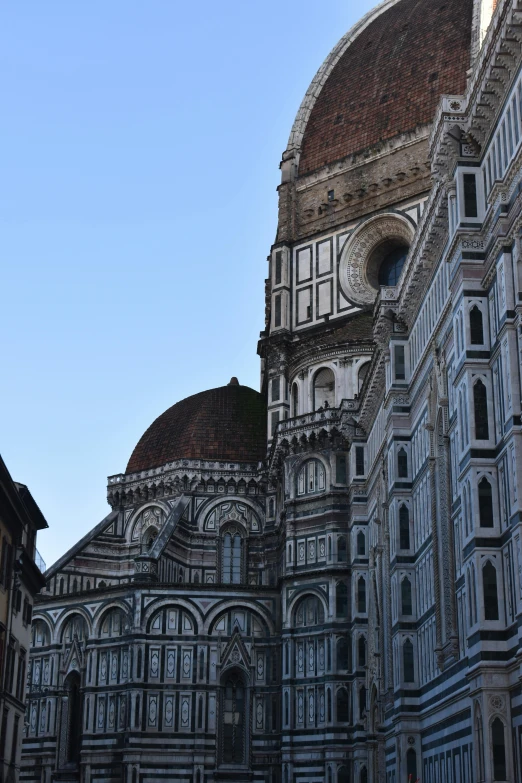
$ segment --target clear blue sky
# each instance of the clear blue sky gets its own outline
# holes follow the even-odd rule
[[[261,0],[187,3],[176,0],[21,0],[3,4],[0,13],[1,174],[0,195],[1,330],[0,451],[14,479],[28,484],[51,527],[39,536],[38,548],[49,565],[106,515],[106,476],[123,471],[136,442],[155,417],[178,400],[202,390],[226,384],[233,374],[244,384],[259,388],[256,342],[264,323],[264,283],[267,255],[275,235],[280,160],[297,109],[313,75],[337,40],[375,3],[364,0]]]

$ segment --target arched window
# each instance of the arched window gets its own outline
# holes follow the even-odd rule
[[[81,741],[81,719],[82,713],[80,687],[80,675],[76,672],[71,672],[66,679],[64,684],[67,697],[67,741],[66,745],[67,751],[67,762],[70,764],[78,765],[80,759]]]
[[[87,634],[85,621],[82,616],[77,614],[69,617],[64,626],[62,636],[62,641],[65,643],[70,643],[75,640],[82,641],[86,638]]]
[[[328,368],[323,368],[315,374],[313,385],[314,401],[314,410],[316,411],[321,408],[335,407],[335,377],[333,371]]]
[[[91,585],[90,580],[87,580],[86,585],[86,590],[90,590],[91,589]]]
[[[481,310],[475,305],[471,309],[469,315],[470,337],[470,343],[473,345],[480,345],[484,344],[483,323],[483,318]]]
[[[366,613],[366,584],[365,580],[362,576],[358,578],[357,589],[357,605],[358,613]]]
[[[417,780],[417,761],[416,752],[413,748],[409,748],[406,755],[406,759],[407,773],[412,782]]]
[[[338,783],[350,783],[349,772],[347,766],[343,766],[339,768],[338,773]]]
[[[408,461],[407,454],[405,449],[401,447],[398,452],[397,459],[398,474],[398,478],[408,478]]]
[[[357,536],[357,552],[358,556],[364,556],[366,553],[365,540],[365,536],[363,532],[361,531],[360,530]]]
[[[348,612],[348,589],[346,583],[341,581],[337,583],[336,588],[336,615],[339,617],[346,617]]]
[[[338,562],[347,562],[347,542],[345,536],[339,536],[337,544],[338,556]]]
[[[505,746],[505,741],[504,724],[499,718],[495,718],[491,725],[492,754],[493,756],[493,777],[495,781],[503,781],[507,780],[507,772]]]
[[[222,537],[222,583],[229,584],[240,584],[242,580],[242,552],[243,544],[241,534],[235,529],[230,529],[225,531]]]
[[[328,783],[333,783],[333,778],[332,769],[329,765],[328,770]]]
[[[489,440],[489,432],[487,406],[487,392],[486,387],[480,379],[473,386],[474,409],[475,427],[475,438],[478,440]]]
[[[490,528],[494,527],[492,486],[484,476],[478,484],[479,510],[480,526],[483,527]]]
[[[483,585],[484,607],[484,612],[485,620],[499,620],[497,581],[496,569],[489,559],[483,568]]]
[[[399,530],[400,548],[405,550],[410,549],[410,532],[409,509],[405,504],[402,504],[399,509]]]
[[[125,618],[122,611],[118,609],[115,609],[108,611],[104,618],[100,628],[100,637],[113,639],[113,638],[121,636],[125,631]]]
[[[273,517],[275,513],[275,502],[273,498],[270,498],[269,503],[269,517]]]
[[[359,691],[359,717],[362,719],[366,711],[366,687],[362,686]]]
[[[366,664],[366,641],[365,636],[361,635],[358,640],[358,666],[363,668]]]
[[[346,723],[349,719],[349,702],[347,689],[343,687],[338,689],[336,698],[336,702],[337,722],[341,722]]]
[[[142,541],[142,550],[145,552],[149,552],[153,547],[158,535],[158,531],[156,527],[150,526],[145,531]]]
[[[50,642],[50,637],[48,627],[43,621],[37,620],[33,623],[32,630],[32,647],[42,647],[47,646]]]
[[[223,691],[222,730],[223,734],[222,743],[222,763],[227,764],[244,764],[246,757],[246,739],[245,735],[246,725],[245,717],[246,713],[245,708],[246,693],[244,682],[239,674],[233,673],[227,676],[224,683]]]
[[[73,582],[72,592],[75,593],[78,591],[78,583],[77,579],[74,579]]]
[[[412,598],[412,590],[411,583],[408,577],[405,577],[401,583],[401,607],[403,615],[413,615]]]
[[[350,647],[348,641],[345,637],[340,637],[337,642],[337,669],[340,671],[349,670],[351,669],[350,662]]]
[[[359,369],[358,376],[358,392],[360,393],[366,377],[370,366],[370,362],[366,362],[366,363],[362,365]]]
[[[360,783],[368,783],[368,776],[367,769],[364,765],[361,770],[360,777]]]
[[[332,722],[332,698],[331,691],[328,687],[327,692],[327,718],[328,722]]]
[[[294,616],[294,623],[295,627],[302,627],[309,628],[315,625],[322,625],[324,622],[324,606],[317,596],[313,595],[307,595],[299,601],[295,609]]]
[[[403,660],[404,682],[407,683],[412,683],[415,681],[414,662],[414,654],[413,645],[410,639],[407,639],[403,645]]]
[[[299,391],[297,383],[294,383],[292,387],[292,417],[295,417],[299,415]]]
[[[323,464],[318,460],[308,460],[301,468],[298,475],[297,490],[299,496],[321,492],[325,490],[325,469]]]

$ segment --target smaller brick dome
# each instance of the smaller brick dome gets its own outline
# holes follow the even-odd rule
[[[198,393],[178,402],[158,417],[146,431],[137,444],[127,465],[126,473],[133,473],[158,467],[178,459],[201,459],[256,463],[263,460],[266,454],[266,404],[261,394],[246,386],[241,386],[235,377],[228,385]]]

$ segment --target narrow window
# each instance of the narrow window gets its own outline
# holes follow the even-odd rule
[[[359,691],[359,715],[361,719],[366,711],[366,690],[365,686],[362,686]]]
[[[62,595],[63,595],[64,591],[64,579],[62,578],[60,579],[59,588],[59,594]]]
[[[363,767],[361,771],[360,779],[360,783],[368,783],[368,777],[367,768]]]
[[[347,542],[345,536],[338,536],[338,562],[347,562]]]
[[[398,478],[408,478],[408,462],[406,450],[404,448],[400,448],[398,452],[397,462],[398,466]]]
[[[349,718],[349,706],[348,693],[346,688],[340,688],[337,692],[336,702],[337,716],[337,722],[344,723],[348,722]]]
[[[332,722],[332,701],[331,690],[327,688],[327,718],[328,722]]]
[[[396,345],[394,349],[395,365],[395,380],[405,380],[405,349],[403,345]]]
[[[20,716],[15,714],[14,721],[12,738],[11,757],[11,765],[16,765],[16,759],[18,746],[18,742],[19,724]]]
[[[489,560],[483,568],[483,585],[484,607],[484,612],[485,620],[499,620],[497,581],[496,569]]]
[[[349,665],[349,646],[348,642],[346,638],[343,637],[338,640],[337,645],[337,667],[338,671],[347,670],[351,668]]]
[[[199,695],[198,700],[198,714],[197,721],[198,729],[202,729],[203,727],[203,697]]]
[[[406,763],[407,769],[408,779],[412,781],[417,781],[417,761],[416,752],[413,748],[409,748],[407,752],[406,757]]]
[[[484,343],[483,328],[483,318],[481,310],[475,305],[471,309],[469,314],[470,336],[470,341],[472,345],[481,345]]]
[[[413,663],[413,645],[409,638],[407,639],[402,646],[402,661],[404,669],[404,682],[415,682],[415,669]]]
[[[404,615],[411,616],[413,612],[412,607],[412,589],[410,579],[406,577],[401,581],[401,594],[402,614]]]
[[[464,196],[464,200],[465,216],[469,218],[476,218],[478,215],[476,178],[474,174],[468,174],[463,174]]]
[[[355,446],[355,458],[356,476],[364,476],[365,471],[364,468],[364,446]]]
[[[399,528],[400,548],[404,550],[410,549],[410,534],[409,511],[408,507],[405,504],[401,504],[399,511]]]
[[[361,668],[366,666],[366,642],[365,637],[361,635],[358,640],[358,666]]]
[[[475,426],[475,438],[478,440],[489,440],[489,433],[487,407],[487,392],[486,387],[482,381],[478,380],[473,387]]]
[[[348,608],[348,589],[346,583],[342,582],[338,582],[336,588],[336,613],[338,617],[343,617],[347,616]]]
[[[278,411],[275,411],[271,412],[271,433],[272,437],[274,436],[280,419],[280,412]]]
[[[280,401],[280,377],[274,377],[271,382],[271,394],[272,402]]]
[[[199,661],[199,676],[200,680],[204,679],[205,672],[205,668],[204,663],[205,663],[204,652],[203,650],[200,650]]]
[[[493,763],[494,781],[506,781],[507,775],[505,745],[504,725],[499,718],[495,718],[491,726],[492,742]]]
[[[282,278],[282,251],[276,251],[275,258],[275,285],[281,284]]]
[[[338,771],[338,783],[350,783],[350,774],[348,769],[346,766],[342,766]]]
[[[479,509],[480,523],[480,527],[490,528],[494,527],[493,506],[492,489],[491,485],[487,479],[484,476],[478,484]]]
[[[336,483],[341,484],[347,484],[346,458],[344,455],[338,455],[336,458]]]
[[[366,613],[366,584],[365,579],[361,576],[358,581],[357,592],[357,603],[358,613]]]
[[[299,392],[297,383],[294,383],[292,387],[292,416],[294,417],[298,416],[299,412]]]
[[[286,726],[290,725],[289,724],[289,695],[287,691],[285,691],[284,698],[284,721]]]
[[[223,720],[222,726],[223,734],[223,762],[231,764],[242,764],[245,760],[245,691],[243,683],[238,675],[232,675],[226,680],[224,689]]]
[[[358,556],[364,556],[366,552],[365,549],[365,536],[363,532],[361,531],[360,530],[357,536],[357,552]]]
[[[276,328],[281,326],[281,295],[277,294],[274,298],[274,327]]]

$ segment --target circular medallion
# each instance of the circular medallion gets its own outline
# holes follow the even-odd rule
[[[414,230],[410,222],[405,218],[397,214],[386,214],[373,217],[357,228],[347,241],[341,256],[339,271],[340,284],[344,295],[355,306],[368,306],[373,304],[379,289],[379,268],[386,256],[395,248],[408,248],[412,242]]]

